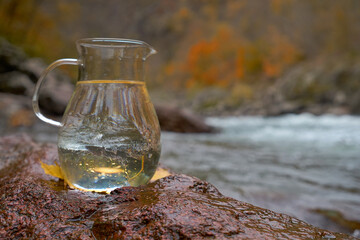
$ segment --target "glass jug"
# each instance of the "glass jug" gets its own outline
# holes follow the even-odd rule
[[[157,167],[160,154],[160,126],[154,108],[150,100],[144,81],[144,65],[146,58],[157,52],[149,45],[139,40],[97,38],[77,40],[77,47],[79,54],[79,59],[61,59],[56,61],[47,68],[41,76],[36,86],[33,98],[33,106],[35,114],[42,120],[50,124],[60,127],[58,138],[58,149],[61,169],[68,184],[72,187],[87,191],[108,192],[116,188],[124,186],[137,186],[147,183],[153,175]],[[64,64],[79,65],[79,75],[75,90],[68,104],[61,122],[50,119],[41,114],[38,103],[39,91],[45,77],[49,72],[58,66]]]

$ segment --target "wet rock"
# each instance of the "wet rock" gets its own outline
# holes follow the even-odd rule
[[[27,58],[23,51],[20,49],[11,44],[4,39],[0,37],[0,73],[13,71],[18,69],[18,66]]]
[[[360,78],[360,59],[349,59],[344,57],[340,57],[335,59],[330,58],[319,61],[310,61],[299,64],[295,66],[286,73],[265,91],[259,96],[260,103],[254,111],[256,113],[262,111],[263,114],[272,116],[290,113],[297,113],[308,112],[316,115],[325,114],[360,114],[360,83],[358,79]]]
[[[0,92],[10,93],[32,97],[35,87],[35,85],[41,74],[45,70],[48,65],[43,60],[36,58],[28,58],[23,52],[23,51],[7,42],[6,40],[0,38]],[[73,84],[71,82],[70,78],[58,71],[53,71],[47,76],[45,85],[42,88],[40,93],[39,102],[40,107],[47,113],[57,115],[61,115],[64,111],[70,98],[74,88]]]
[[[196,178],[184,175],[175,175],[166,177],[142,187],[127,187],[115,190],[109,195],[82,192],[65,188],[63,182],[45,174],[40,167],[40,160],[48,164],[54,163],[57,159],[56,145],[51,144],[36,144],[27,135],[0,137],[0,239],[138,239],[202,239],[206,238],[225,239],[355,239],[344,234],[329,232],[312,226],[292,217],[261,208],[223,196],[214,186]]]
[[[30,96],[31,93],[33,93],[34,87],[34,85],[30,78],[27,75],[17,71],[10,71],[12,72],[8,72],[1,74],[0,75],[0,89],[4,92],[21,95],[25,95]]]
[[[30,127],[35,123],[36,119],[31,106],[31,102],[28,97],[22,96],[6,93],[0,93],[0,135],[2,135],[13,130],[16,131],[16,128],[25,126]]]
[[[196,115],[185,110],[182,110],[176,107],[161,105],[156,105],[155,107],[158,117],[161,128],[164,131],[170,131],[184,133],[209,133],[217,131],[215,128],[210,126],[205,123],[203,119]]]

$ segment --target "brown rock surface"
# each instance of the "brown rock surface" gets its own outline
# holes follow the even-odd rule
[[[202,239],[206,238],[221,239],[355,239],[344,234],[329,232],[312,226],[295,218],[258,207],[223,196],[217,189],[210,184],[195,178],[184,175],[174,175],[161,179],[142,187],[127,187],[115,190],[109,195],[82,192],[77,190],[70,190],[65,188],[63,182],[44,173],[40,166],[40,160],[48,164],[54,163],[57,159],[57,150],[54,144],[36,144],[27,135],[0,137],[0,239]]]

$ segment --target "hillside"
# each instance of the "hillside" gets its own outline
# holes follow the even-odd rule
[[[308,71],[326,70],[327,66],[335,62],[344,69],[339,71],[359,72],[358,65],[353,63],[359,62],[360,16],[360,2],[356,0],[303,1],[287,0],[254,1],[236,0],[217,1],[187,0],[177,1],[161,0],[156,2],[148,0],[135,1],[115,0],[104,1],[96,0],[80,0],[75,2],[68,0],[16,0],[10,1],[2,0],[0,4],[0,34],[13,43],[22,47],[32,56],[45,58],[49,62],[60,58],[77,56],[74,41],[79,38],[92,37],[116,37],[140,39],[152,44],[160,53],[149,60],[149,76],[148,82],[154,101],[170,101],[175,104],[188,106],[198,111],[209,114],[219,111],[225,112],[254,113],[268,112],[272,110],[257,111],[256,107],[277,104],[267,97],[265,105],[262,96],[278,85],[280,80],[295,71],[304,71],[296,74],[297,82],[303,82]],[[323,84],[330,85],[325,95],[339,95],[334,89],[342,88],[341,82],[348,80],[339,78],[336,85],[327,80],[329,74],[325,73],[316,78]],[[322,107],[322,102],[316,97],[308,97],[308,90],[294,93],[297,98],[304,99]],[[357,84],[351,84],[350,91],[346,90],[346,95],[356,93],[359,89]],[[349,113],[359,113],[352,107],[344,106]],[[306,111],[308,104],[298,108]],[[327,112],[326,108],[318,113]],[[243,110],[250,107],[254,110]],[[307,65],[311,67],[298,67]]]

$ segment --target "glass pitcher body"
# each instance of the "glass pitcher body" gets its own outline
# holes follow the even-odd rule
[[[58,149],[61,169],[68,184],[73,187],[83,190],[91,191],[108,192],[116,188],[124,186],[137,186],[147,183],[155,173],[160,155],[160,129],[157,117],[146,88],[144,80],[144,63],[147,57],[155,52],[152,47],[141,41],[118,39],[85,39],[77,41],[77,45],[80,55],[77,63],[79,67],[79,78],[74,92],[65,111],[59,130],[58,143]]]

